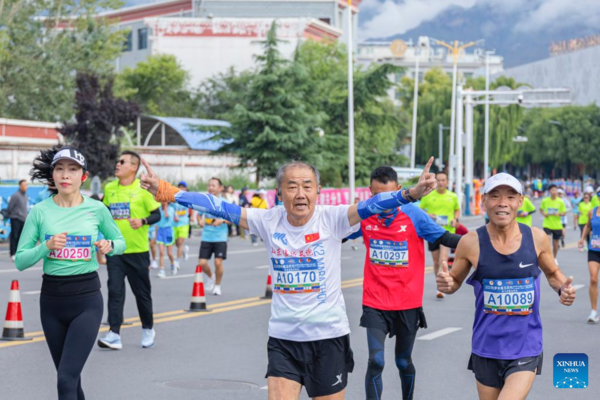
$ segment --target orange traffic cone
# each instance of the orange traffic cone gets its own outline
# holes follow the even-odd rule
[[[206,301],[203,282],[202,275],[202,268],[199,264],[196,268],[195,277],[191,299],[190,308],[185,311],[192,312],[205,312],[212,311],[207,309]]]
[[[271,299],[273,295],[272,286],[272,278],[270,274],[269,273],[267,280],[267,282],[265,294],[263,297],[260,298],[264,299]]]
[[[3,332],[0,340],[18,341],[31,340],[33,338],[24,338],[24,329],[19,288],[18,280],[13,280],[11,286],[7,310]]]

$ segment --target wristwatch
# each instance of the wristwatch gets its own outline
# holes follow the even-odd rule
[[[112,240],[109,240],[111,247],[111,251],[114,250],[114,244]]]
[[[417,201],[416,199],[411,196],[409,190],[411,189],[404,189],[405,199],[413,203]]]

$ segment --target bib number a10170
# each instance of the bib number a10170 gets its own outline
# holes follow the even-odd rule
[[[321,288],[318,273],[318,263],[316,259],[309,257],[288,257],[286,258],[272,258],[274,274],[273,291],[280,294],[299,294],[316,292],[320,292]]]
[[[398,242],[394,241],[370,239],[369,255],[370,261],[372,265],[386,267],[408,267],[409,257],[407,241],[402,241]]]
[[[52,250],[46,257],[50,259],[74,261],[91,261],[92,245],[92,240],[91,235],[67,235],[67,241],[65,247],[59,250]],[[46,235],[45,237],[47,241],[53,236],[51,235]]]
[[[533,313],[533,306],[535,299],[535,280],[530,277],[528,278],[492,280],[488,279],[483,279],[484,298],[483,296],[484,306],[484,312],[499,315],[527,315]]]

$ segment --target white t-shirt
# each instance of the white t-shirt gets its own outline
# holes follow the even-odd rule
[[[268,210],[258,209],[246,209],[250,231],[263,239],[270,258],[269,264],[273,287],[273,296],[269,326],[269,336],[280,339],[302,342],[334,338],[346,335],[350,332],[341,286],[341,240],[359,229],[360,224],[351,227],[348,218],[349,204],[340,206],[316,206],[314,215],[306,225],[296,228],[288,222],[286,210],[282,207],[276,207]]]

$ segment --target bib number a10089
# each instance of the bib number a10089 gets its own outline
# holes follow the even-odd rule
[[[484,303],[484,312],[499,315],[527,315],[533,313],[533,306],[535,299],[535,280],[529,276],[529,278],[509,279],[501,279],[497,280],[483,279],[483,285],[484,295],[483,299]]]
[[[92,245],[92,239],[90,235],[67,235],[67,241],[65,247],[59,250],[52,250],[46,257],[50,259],[74,261],[91,261]],[[52,235],[45,235],[46,241],[51,239]]]
[[[370,241],[369,256],[371,264],[376,266],[391,267],[408,267],[409,257],[407,241],[395,242],[397,241],[381,240],[371,239]]]
[[[286,258],[272,258],[274,274],[273,291],[280,294],[299,294],[317,292],[321,291],[320,283],[318,273],[318,264],[316,259],[309,257],[288,257]]]

